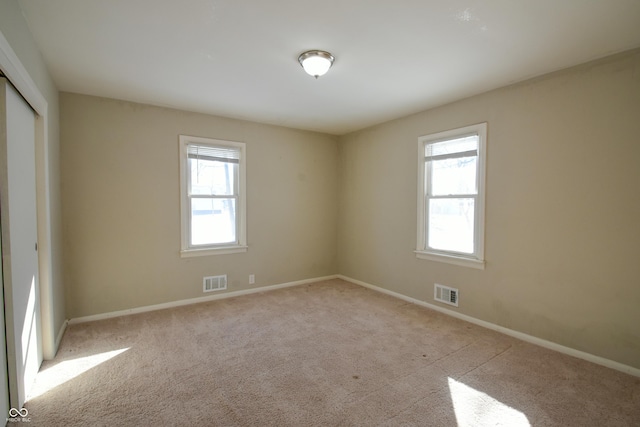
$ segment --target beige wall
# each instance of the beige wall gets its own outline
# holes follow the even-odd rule
[[[340,143],[339,273],[433,304],[433,282],[457,287],[461,291],[458,312],[638,368],[640,366],[640,51],[634,51],[450,104],[342,137]],[[416,244],[417,138],[422,135],[488,121],[485,271],[417,259],[413,252]]]
[[[42,145],[37,147],[38,166],[40,173],[38,179],[43,178],[41,173],[45,163],[49,173],[48,189],[49,193],[50,237],[50,280],[49,287],[51,298],[51,303],[49,315],[51,321],[43,322],[43,327],[49,325],[50,329],[43,332],[54,337],[45,338],[51,341],[60,332],[66,319],[63,273],[61,208],[60,200],[59,123],[58,91],[49,73],[42,57],[32,37],[19,5],[15,0],[0,1],[0,30],[9,43],[22,64],[48,103],[47,142],[47,149],[45,153]],[[53,353],[45,356],[52,357]]]
[[[63,213],[65,243],[68,316],[72,318],[203,296],[202,276],[228,274],[228,292],[330,275],[337,272],[336,248],[337,232],[337,139],[326,135],[94,97],[64,93],[60,95],[61,114]],[[179,256],[180,244],[178,137],[182,134],[245,142],[247,146],[247,229],[249,249],[247,253],[189,258],[184,259]],[[248,285],[249,274],[255,274],[256,285]]]
[[[339,273],[433,304],[433,282],[460,288],[460,313],[635,367],[640,368],[640,264],[638,258],[640,195],[640,51],[633,51],[464,100],[337,138],[325,135],[74,94],[61,94],[62,170],[68,317],[77,317],[201,296],[201,276],[228,273],[231,291]],[[416,243],[417,139],[420,135],[488,121],[488,139],[485,271],[417,259],[413,252]],[[180,133],[247,142],[248,158],[248,253],[185,259],[179,257],[178,137]],[[248,285],[248,274],[256,274],[256,285]]]

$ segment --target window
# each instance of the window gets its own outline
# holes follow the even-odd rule
[[[484,269],[484,192],[485,170],[486,122],[485,123],[425,136],[419,138],[418,229],[416,254],[418,258],[440,261],[477,268]]]
[[[241,143],[180,135],[181,212],[182,256],[192,256],[246,252],[245,153],[245,144]]]

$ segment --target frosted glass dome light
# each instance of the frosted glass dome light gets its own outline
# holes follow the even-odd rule
[[[327,73],[334,61],[334,57],[329,53],[325,51],[315,50],[311,50],[303,53],[299,56],[298,60],[305,72],[317,79],[318,77]]]

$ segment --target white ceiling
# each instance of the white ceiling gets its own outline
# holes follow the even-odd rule
[[[620,51],[640,47],[640,0],[323,0],[20,0],[21,7],[57,86],[64,91],[114,98],[328,133],[338,135]],[[337,58],[330,72],[317,80],[305,74],[297,61],[298,54],[309,49],[327,50]]]

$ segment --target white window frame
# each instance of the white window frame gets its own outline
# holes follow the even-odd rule
[[[418,188],[417,237],[417,247],[415,251],[417,258],[448,263],[472,268],[483,269],[485,265],[484,254],[485,200],[485,178],[487,122],[418,137]],[[427,225],[429,196],[427,194],[428,183],[427,182],[428,176],[426,156],[426,145],[464,137],[471,135],[478,135],[477,178],[477,193],[475,197],[474,230],[474,249],[472,254],[468,254],[450,251],[438,250],[428,247]]]
[[[247,251],[246,226],[246,147],[245,143],[184,135],[179,135],[180,164],[181,232],[181,257],[189,257],[224,254],[241,253]],[[233,148],[239,150],[240,155],[237,180],[238,192],[236,203],[236,241],[231,243],[208,245],[202,245],[192,246],[189,239],[191,226],[190,222],[189,201],[189,178],[188,149],[189,145],[206,145],[216,147]]]

